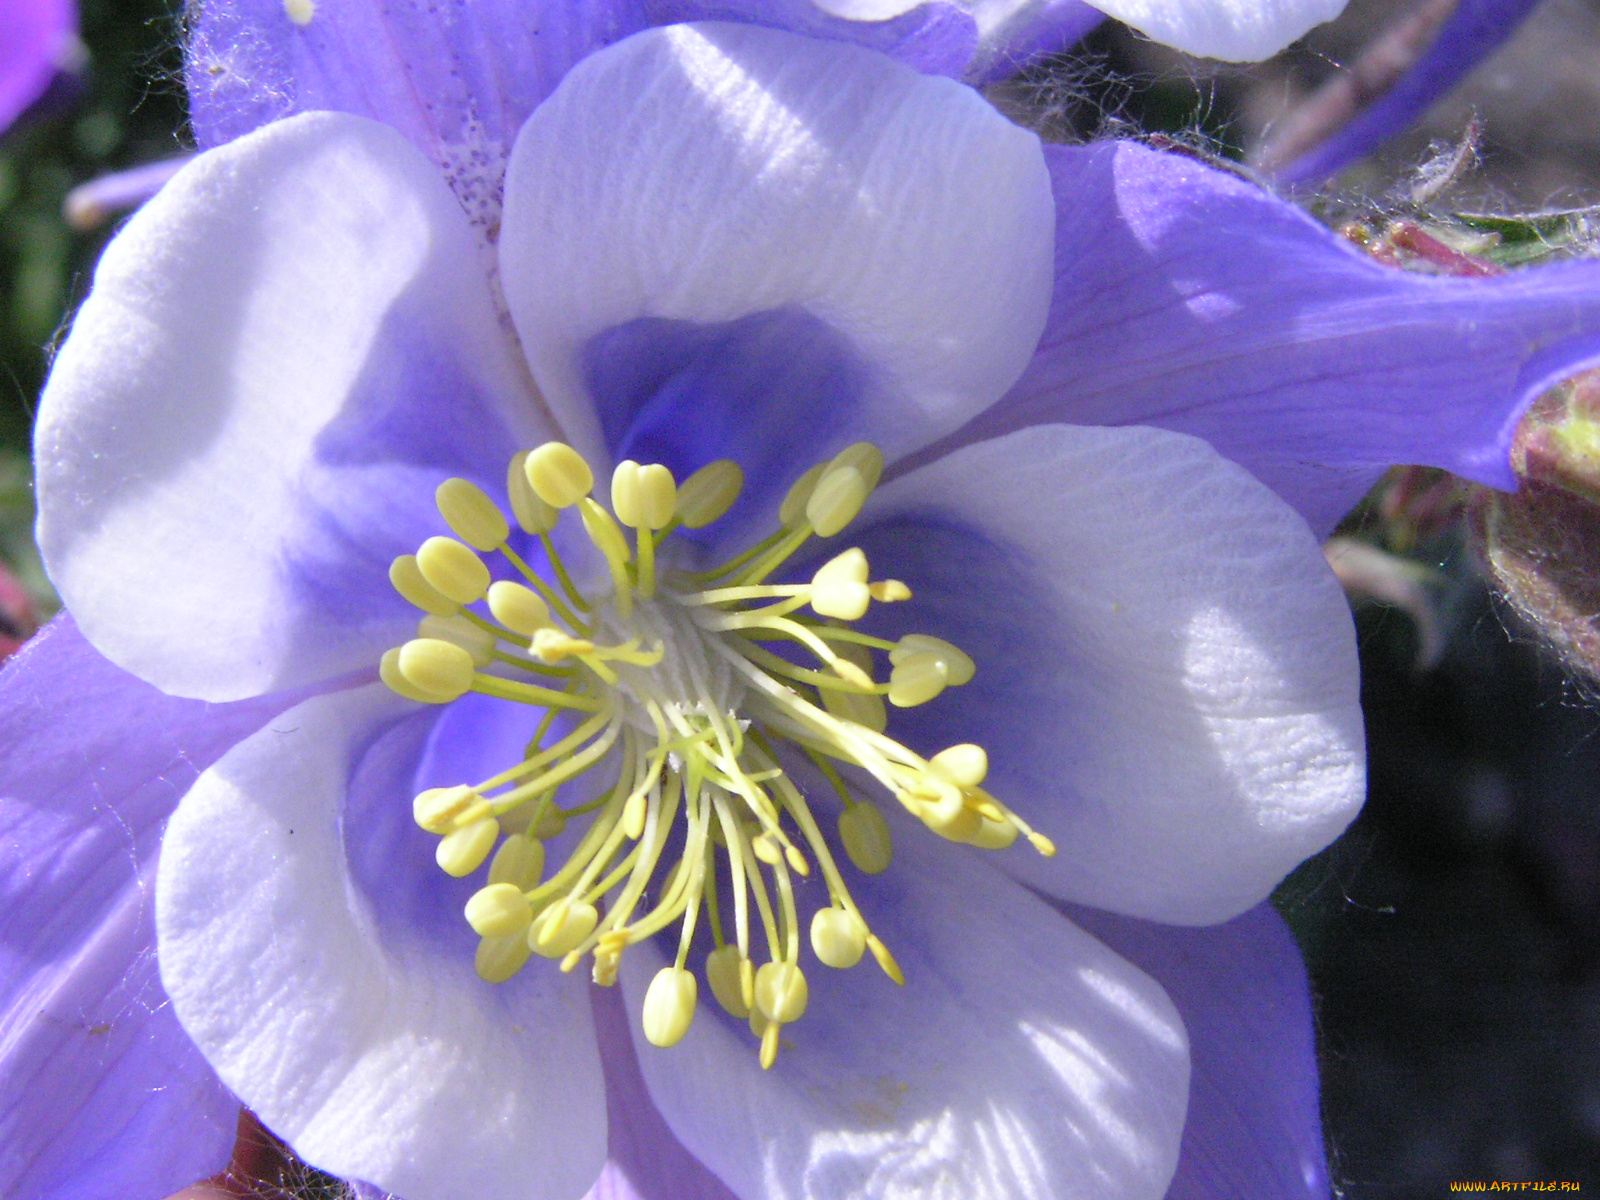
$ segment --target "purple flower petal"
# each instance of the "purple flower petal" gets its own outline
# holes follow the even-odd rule
[[[1436,465],[1492,486],[1513,486],[1507,455],[1515,419],[1541,390],[1600,359],[1600,263],[1574,263],[1522,270],[1497,278],[1451,279],[1397,272],[1370,261],[1303,213],[1236,176],[1129,142],[1079,148],[1046,147],[1057,195],[1057,284],[1050,321],[1034,363],[1008,396],[952,439],[965,442],[1034,423],[1152,424],[1200,436],[1257,474],[1324,534],[1389,463]]]
[[[1330,1191],[1322,1138],[1310,997],[1301,956],[1282,920],[1269,905],[1262,905],[1222,926],[1180,929],[1063,904],[1069,917],[1163,984],[1189,1030],[1192,1061],[1190,1100],[1180,1159],[1167,1200],[1324,1200]]]
[[[505,297],[535,381],[568,440],[586,454],[602,443],[595,402],[584,386],[593,339],[644,317],[715,325],[782,308],[801,308],[833,328],[866,361],[871,386],[855,396],[850,425],[868,427],[891,460],[940,436],[994,403],[1026,368],[1048,311],[1051,282],[1049,247],[1055,221],[1048,177],[1037,138],[1007,122],[968,87],[925,76],[862,48],[749,26],[707,23],[649,31],[585,60],[522,128],[508,170],[499,262]],[[809,420],[804,409],[785,414],[792,424]]]
[[[972,851],[943,841],[888,804],[884,814],[894,831],[894,866],[880,875],[850,881],[863,915],[897,958],[907,982],[898,988],[868,958],[850,970],[806,965],[810,996],[802,1019],[787,1027],[775,1066],[763,1071],[747,1020],[734,1019],[705,994],[685,1039],[667,1051],[645,1042],[638,1014],[654,971],[671,960],[673,946],[664,937],[629,947],[619,975],[641,1074],[665,1121],[685,1146],[745,1200],[779,1196],[816,1198],[942,1195],[984,1200],[1023,1196],[1093,1196],[1100,1200],[1155,1200],[1163,1195],[1176,1161],[1188,1082],[1186,1039],[1172,1006],[1158,985]],[[814,878],[797,888],[802,929],[827,890]]]
[[[165,829],[155,899],[161,978],[180,1020],[224,1082],[306,1161],[338,1175],[363,1179],[414,1200],[517,1195],[533,1200],[569,1200],[591,1184],[605,1158],[603,1084],[582,980],[552,969],[526,972],[501,987],[487,987],[472,968],[476,939],[460,918],[443,946],[437,934],[447,916],[481,884],[459,880],[454,904],[427,883],[443,874],[427,867],[428,838],[412,826],[408,841],[395,836],[409,821],[408,777],[433,714],[375,684],[309,699],[234,747],[188,790]],[[434,913],[413,920],[413,891],[437,896]],[[385,858],[389,875],[372,888],[372,869]]]
[[[201,769],[288,703],[284,697],[220,706],[167,697],[103,660],[65,615],[31,641],[0,675],[0,1053],[0,1194],[34,1200],[123,1196],[133,1200],[155,1200],[226,1165],[233,1143],[238,1105],[174,1019],[155,969],[152,888],[156,852],[164,820]]]
[[[1329,138],[1285,167],[1276,177],[1286,183],[1317,183],[1370,153],[1407,127],[1474,67],[1514,33],[1540,0],[1461,0],[1426,51],[1389,90]]]
[[[72,33],[75,22],[75,7],[71,0],[0,0],[0,130],[4,130],[45,90],[56,72],[56,59]]]
[[[468,213],[488,229],[497,226],[501,181],[512,142],[523,121],[575,64],[595,50],[652,25],[699,19],[736,20],[867,45],[931,73],[959,75],[977,45],[972,19],[949,4],[931,4],[888,22],[856,22],[830,17],[806,0],[565,0],[534,4],[524,0],[399,0],[323,0],[303,27],[287,17],[282,0],[212,0],[189,6],[193,25],[186,64],[191,118],[201,148],[213,147],[292,113],[324,109],[371,117],[395,126],[445,171]]]
[[[515,444],[535,445],[545,434],[514,346],[496,315],[478,246],[459,208],[431,166],[394,129],[365,119],[324,112],[302,115],[200,157],[180,171],[108,247],[42,397],[35,443],[41,512],[37,536],[53,579],[88,638],[112,660],[172,693],[226,701],[366,668],[415,628],[416,612],[389,587],[388,564],[439,528],[432,492],[446,475],[473,475],[497,490]]]
[[[925,755],[970,740],[990,755],[986,787],[1057,844],[1057,854],[1045,859],[1021,843],[997,858],[1001,869],[1056,896],[1157,920],[1200,925],[1226,920],[1260,903],[1291,868],[1342,834],[1364,799],[1364,752],[1355,641],[1347,601],[1305,525],[1280,498],[1199,440],[1157,430],[1054,426],[1034,428],[968,447],[889,484],[867,506],[855,534],[878,578],[903,579],[915,600],[874,612],[876,631],[891,637],[919,631],[946,638],[973,656],[977,673],[928,704],[895,711],[892,730]]]

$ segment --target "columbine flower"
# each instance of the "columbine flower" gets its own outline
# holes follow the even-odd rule
[[[1215,922],[1254,907],[1286,868],[1336,834],[1359,802],[1360,742],[1347,618],[1309,532],[1279,499],[1190,436],[1058,424],[1063,416],[1187,422],[1319,519],[1393,457],[1448,459],[1493,476],[1500,425],[1533,387],[1588,355],[1597,319],[1579,269],[1468,284],[1388,275],[1240,181],[1128,145],[1045,152],[966,91],[857,48],[727,25],[647,33],[586,60],[519,135],[503,211],[471,202],[482,165],[442,178],[393,130],[337,113],[287,119],[197,160],[109,248],[40,414],[42,542],[91,649],[66,625],[41,636],[6,675],[8,874],[4,1180],[13,1192],[154,1194],[217,1168],[238,1096],[315,1163],[408,1195],[579,1195],[609,1158],[645,1189],[732,1188],[740,1194],[1160,1195],[1177,1164],[1179,1188],[1320,1186],[1302,982],[1270,912],[1182,932],[1139,921]],[[637,928],[713,876],[726,886],[737,858],[747,875],[744,942],[733,888],[717,895],[732,970],[707,969],[709,899],[682,965],[703,983],[688,1004],[673,941]],[[611,733],[636,755],[625,793],[603,762],[507,797]],[[613,905],[574,887],[619,826]],[[165,816],[187,786],[162,846],[156,981],[146,882]],[[908,661],[910,681],[954,684],[924,704],[876,706]],[[584,946],[626,891],[641,871],[624,941]],[[825,650],[803,660],[758,640],[786,620]],[[1016,883],[1127,916],[1072,910],[1124,959]],[[872,933],[907,981],[847,961]],[[583,960],[509,966],[521,939]],[[1026,823],[1055,844],[986,849]],[[738,577],[694,578],[760,544]],[[788,540],[796,553],[773,575],[753,564]],[[591,1006],[583,975],[617,975]],[[768,959],[788,981],[754,989]],[[540,730],[545,701],[574,712]]]
[[[74,38],[75,6],[70,0],[5,0],[0,6],[0,130],[4,130],[35,100],[43,93],[58,69]]]

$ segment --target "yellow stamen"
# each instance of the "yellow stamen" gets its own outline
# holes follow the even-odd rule
[[[688,1034],[700,993],[692,956],[709,941],[704,978],[716,1003],[751,1026],[763,1067],[775,1062],[786,1026],[803,1018],[810,997],[804,950],[832,969],[850,969],[870,955],[896,984],[905,978],[839,867],[871,876],[892,866],[891,827],[861,788],[879,786],[939,837],[1000,850],[1024,836],[1046,855],[1055,848],[983,788],[988,754],[974,743],[956,744],[925,760],[888,734],[889,707],[924,703],[973,677],[973,661],[946,640],[918,633],[891,642],[849,628],[875,603],[905,602],[912,591],[898,580],[871,581],[866,554],[853,546],[833,555],[804,582],[766,582],[813,538],[836,536],[855,518],[882,476],[883,455],[864,442],[847,448],[797,479],[780,505],[778,528],[710,571],[685,571],[695,547],[669,541],[677,529],[702,529],[732,509],[743,485],[743,472],[726,459],[711,463],[678,484],[666,466],[625,461],[611,475],[608,512],[593,495],[595,473],[572,447],[553,441],[512,459],[506,479],[513,524],[482,489],[464,479],[447,479],[435,493],[440,515],[454,537],[436,536],[390,566],[392,585],[423,613],[416,638],[385,653],[378,667],[384,683],[411,700],[445,704],[471,691],[542,709],[521,760],[476,786],[431,788],[415,797],[412,815],[437,841],[437,863],[452,876],[487,874],[463,899],[464,917],[479,937],[474,968],[488,982],[509,980],[536,954],[571,972],[587,959],[596,984],[611,985],[630,946],[659,935],[676,936],[676,955],[647,988],[641,1019],[651,1044],[670,1047]],[[587,594],[576,586],[550,536],[570,508],[607,564],[608,583]],[[788,773],[797,758],[816,764],[843,805],[835,830],[825,835],[809,799]],[[608,782],[587,802],[564,808],[555,802],[562,785],[603,768]],[[803,938],[799,885],[814,869],[828,893]],[[546,879],[546,844],[570,824],[580,832]],[[523,581],[492,581],[487,554],[501,554]],[[536,538],[552,580],[523,558]],[[752,960],[752,922],[759,922],[765,962]]]

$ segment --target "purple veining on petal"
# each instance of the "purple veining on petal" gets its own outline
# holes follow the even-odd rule
[[[357,627],[411,612],[389,584],[388,567],[396,555],[414,552],[425,537],[446,532],[434,503],[434,490],[447,476],[465,476],[505,504],[505,466],[519,447],[496,406],[460,360],[462,351],[431,325],[425,313],[405,311],[424,306],[408,298],[387,316],[383,337],[375,339],[344,410],[318,435],[314,465],[303,474],[303,522],[285,566],[307,606],[344,626]]]
[[[650,1098],[636,1059],[629,1028],[630,1016],[619,988],[593,988],[590,993],[606,1082],[609,1162],[586,1200],[735,1200],[732,1192],[685,1149],[668,1128]]]
[[[0,0],[0,132],[7,127],[44,92],[57,70],[57,61],[72,35],[75,22],[75,7],[71,0]]]
[[[1079,0],[1045,0],[1025,16],[1012,20],[988,38],[966,78],[973,86],[982,86],[1016,74],[1041,59],[1068,49],[1099,26],[1106,18],[1104,13]]]
[[[1390,89],[1330,137],[1286,166],[1276,177],[1286,184],[1316,184],[1368,154],[1405,129],[1474,67],[1509,38],[1536,7],[1540,0],[1462,0],[1444,24],[1430,47]]]
[[[1189,1033],[1192,1067],[1189,1108],[1178,1169],[1167,1200],[1327,1200],[1330,1189],[1322,1138],[1310,994],[1301,958],[1283,920],[1265,903],[1225,924],[1202,929],[1166,926],[1070,905],[1058,905],[1071,919],[1161,982],[1181,1014]]]
[[[0,1193],[57,1200],[121,1195],[156,1198],[222,1168],[232,1146],[237,1105],[174,1020],[155,968],[152,895],[156,851],[166,817],[201,769],[291,701],[283,695],[222,706],[169,698],[103,660],[64,615],[29,643],[0,676],[0,983],[7,1001],[0,1017]]]
[[[1036,423],[1151,424],[1199,436],[1255,473],[1325,534],[1384,468],[1396,462],[1435,465],[1495,487],[1513,486],[1507,454],[1516,419],[1540,391],[1600,359],[1600,264],[1582,262],[1527,269],[1496,278],[1452,279],[1399,272],[1368,260],[1305,214],[1244,180],[1189,159],[1128,143],[1046,148],[1058,201],[1057,282],[1051,318],[1033,363],[1007,397],[923,457]]]
[[[802,310],[787,309],[756,314],[713,327],[659,319],[639,319],[594,338],[589,349],[589,381],[608,446],[617,458],[664,462],[680,479],[716,458],[732,458],[745,472],[746,488],[725,524],[707,532],[715,537],[775,508],[788,486],[841,435],[857,397],[870,385],[869,370],[836,331]]]

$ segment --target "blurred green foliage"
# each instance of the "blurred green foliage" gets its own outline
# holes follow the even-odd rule
[[[51,352],[71,310],[85,292],[96,259],[116,224],[86,233],[71,230],[62,216],[63,203],[70,189],[98,176],[174,155],[184,148],[185,106],[179,79],[181,30],[177,3],[166,0],[80,0],[80,35],[84,53],[76,71],[61,76],[42,99],[0,138],[0,557],[49,608],[52,601],[31,546],[32,507],[28,455],[32,418]]]

